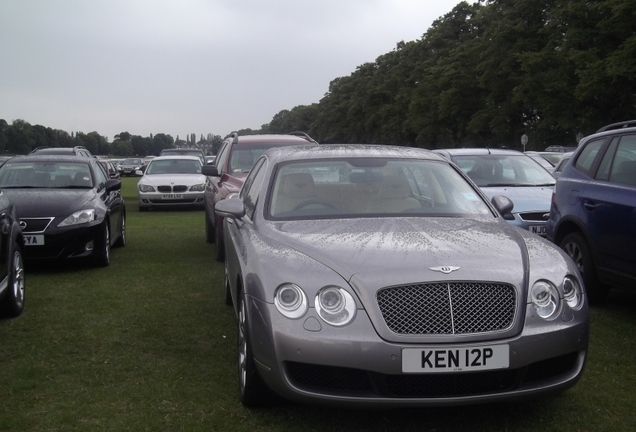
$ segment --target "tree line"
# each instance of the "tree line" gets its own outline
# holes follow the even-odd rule
[[[38,147],[68,147],[83,146],[96,155],[135,156],[143,157],[149,155],[159,155],[164,148],[185,147],[197,147],[203,149],[209,154],[215,154],[222,143],[222,136],[209,134],[205,137],[201,134],[200,139],[196,140],[196,134],[189,134],[184,141],[177,136],[176,140],[169,134],[160,133],[144,137],[125,132],[115,135],[113,142],[109,142],[106,137],[102,136],[97,132],[91,132],[86,134],[82,132],[69,132],[40,125],[32,125],[22,119],[14,120],[11,125],[5,119],[0,119],[0,154],[15,155],[26,154]]]
[[[302,129],[320,142],[363,143],[384,143],[431,148],[473,146],[502,146],[520,149],[520,138],[524,133],[531,137],[527,149],[541,149],[551,144],[576,145],[577,137],[592,133],[605,124],[636,118],[636,11],[633,0],[484,0],[471,4],[463,1],[434,23],[420,40],[409,42],[399,42],[394,50],[358,67],[351,75],[334,79],[320,102],[280,111],[259,130],[246,130],[247,133],[279,133]]]

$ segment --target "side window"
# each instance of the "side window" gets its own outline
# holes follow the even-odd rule
[[[609,179],[611,182],[636,186],[636,135],[626,135],[621,137],[616,151],[611,170]]]
[[[604,142],[605,142],[605,137],[597,140],[589,142],[581,152],[577,159],[575,163],[575,167],[589,175],[591,175],[591,170],[595,159]]]
[[[107,180],[107,176],[104,171],[103,167],[98,163],[94,163],[96,164],[92,164],[96,177],[98,186],[98,190],[104,188]]]
[[[266,160],[264,157],[259,160],[251,171],[240,194],[246,208],[246,214],[252,219],[255,209],[258,197],[261,190],[266,171]]]
[[[220,174],[224,173],[224,168],[226,164],[227,159],[229,155],[230,142],[226,141],[223,145],[221,149],[218,154],[218,156],[215,162]]]
[[[612,166],[612,162],[614,159],[614,155],[616,151],[620,137],[614,137],[611,142],[610,145],[604,155],[600,165],[595,179],[599,180],[608,181],[610,176],[610,170]]]

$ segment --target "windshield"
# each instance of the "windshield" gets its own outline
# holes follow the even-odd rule
[[[556,179],[544,169],[535,161],[525,155],[499,155],[489,154],[487,155],[469,155],[453,156],[452,159],[479,187],[514,186],[550,186],[555,184]]]
[[[271,185],[269,195],[269,216],[274,219],[300,219],[384,216],[388,215],[411,216],[450,216],[491,214],[489,208],[467,182],[449,165],[435,161],[368,158],[370,159],[351,158],[286,163],[278,169]]]
[[[89,166],[85,163],[63,162],[23,162],[13,163],[9,161],[3,165],[0,171],[0,188],[93,188],[93,182]]]
[[[120,164],[125,165],[141,165],[142,163],[141,159],[126,159]]]
[[[161,174],[199,174],[201,171],[201,164],[198,160],[176,159],[171,159],[169,160],[153,160],[148,167],[146,171],[146,175]]]
[[[256,160],[270,147],[256,148],[249,147],[251,148],[242,148],[240,149],[236,148],[232,149],[230,160],[229,172],[236,173],[246,173],[250,171]]]

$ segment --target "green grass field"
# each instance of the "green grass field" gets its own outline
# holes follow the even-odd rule
[[[123,194],[127,202],[128,244],[112,251],[111,265],[103,269],[75,263],[50,266],[27,263],[27,305],[21,318],[0,320],[0,431],[298,431],[625,431],[636,430],[636,293],[612,291],[606,304],[592,310],[591,344],[587,367],[582,380],[574,387],[560,395],[511,404],[499,404],[462,408],[357,411],[289,404],[262,410],[247,410],[238,402],[235,366],[235,319],[231,308],[225,305],[222,288],[223,266],[213,260],[213,245],[205,243],[203,211],[154,211],[138,214],[135,193],[136,178],[123,178]]]

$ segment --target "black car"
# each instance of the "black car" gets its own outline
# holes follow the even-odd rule
[[[89,258],[99,266],[109,266],[111,246],[124,246],[126,242],[126,217],[125,204],[120,192],[122,181],[110,178],[96,159],[76,156],[45,156],[30,155],[13,158],[0,168],[0,188],[15,203],[24,238],[24,259]]]
[[[24,307],[25,291],[24,266],[22,252],[24,241],[19,224],[15,206],[7,196],[0,190],[0,312],[3,316],[14,317],[19,316],[22,312]]]

